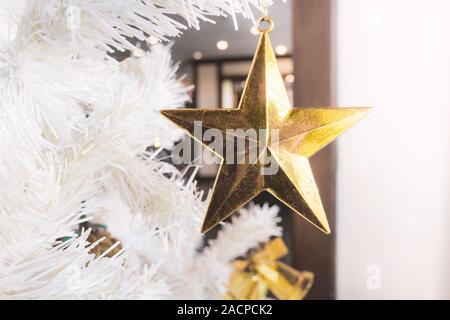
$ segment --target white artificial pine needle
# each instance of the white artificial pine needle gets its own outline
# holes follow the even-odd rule
[[[101,254],[98,258],[98,259],[102,259],[104,257],[115,248],[119,245],[120,245],[120,241],[115,242],[111,247],[110,247]],[[106,238],[102,238],[102,242],[104,239]]]
[[[164,150],[170,150],[183,135],[159,115],[160,109],[182,107],[189,99],[188,90],[176,77],[177,65],[172,63],[170,49],[159,44],[152,45],[151,51],[119,62],[107,53],[137,49],[128,39],[134,38],[146,41],[149,34],[166,41],[178,36],[188,27],[199,28],[201,23],[212,22],[219,17],[229,16],[237,27],[237,14],[254,20],[252,10],[259,10],[260,0],[86,0],[80,1],[52,0],[0,1],[0,15],[11,18],[7,27],[0,30],[7,33],[0,48],[0,299],[218,299],[223,297],[224,285],[232,268],[231,260],[253,247],[280,233],[276,208],[252,206],[224,227],[217,239],[202,251],[203,237],[200,230],[206,207],[202,191],[197,190],[195,176],[199,168],[185,172],[161,160]],[[93,243],[88,240],[91,228],[79,230],[83,223],[93,226],[103,224],[115,243],[98,257],[89,251],[107,238],[106,233]],[[160,146],[156,152],[146,150],[156,138]],[[120,245],[124,246],[110,258],[106,256]]]

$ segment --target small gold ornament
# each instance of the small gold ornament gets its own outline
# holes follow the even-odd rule
[[[88,242],[93,243],[103,238],[103,240],[90,250],[89,253],[93,253],[96,257],[100,256],[111,247],[119,241],[113,237],[107,230],[106,226],[101,224],[93,224],[86,222],[81,225],[79,229],[79,233],[83,229],[87,230],[88,228],[92,229],[87,239]],[[122,246],[123,245],[119,244],[106,254],[105,256],[109,258],[113,257],[117,253],[122,250]]]
[[[312,285],[314,277],[312,273],[308,272],[300,272],[282,262],[276,260],[286,255],[288,251],[286,246],[281,238],[276,238],[270,242],[261,250],[251,254],[249,258],[244,260],[236,260],[234,263],[235,270],[231,275],[228,292],[224,298],[232,300],[265,300],[270,291],[277,299],[284,300],[302,300],[307,294]]]
[[[231,215],[263,191],[268,191],[297,213],[328,234],[330,229],[308,159],[361,119],[368,112],[370,108],[291,108],[268,34],[274,26],[270,17],[261,17],[258,22],[258,29],[261,35],[238,109],[185,109],[163,110],[162,114],[177,125],[186,130],[195,140],[195,122],[201,122],[203,130],[215,128],[223,134],[223,146],[227,144],[227,129],[241,129],[245,131],[251,129],[257,132],[266,131],[266,137],[257,141],[259,150],[263,150],[255,161],[242,164],[238,162],[226,163],[227,155],[227,147],[221,151],[213,150],[222,160],[202,228],[202,232],[206,232]],[[272,161],[276,162],[279,169],[275,174],[269,175],[261,173]],[[249,159],[249,147],[245,151],[245,159]],[[277,131],[277,140],[271,133]],[[246,145],[250,145],[250,139],[246,138]],[[269,26],[263,28],[263,23]]]

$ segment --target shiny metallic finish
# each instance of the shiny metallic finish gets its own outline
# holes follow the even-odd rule
[[[314,275],[310,272],[304,271],[300,272],[293,268],[278,260],[288,253],[287,247],[281,238],[275,238],[258,251],[251,253],[249,257],[245,259],[238,259],[233,262],[234,270],[231,275],[227,293],[224,298],[231,300],[266,300],[269,292],[278,299],[283,300],[302,300],[308,293],[313,283]]]
[[[242,129],[267,130],[267,138],[257,141],[264,151],[256,162],[242,164],[221,162],[201,232],[206,232],[231,215],[263,191],[268,191],[297,213],[328,234],[330,229],[310,166],[308,158],[330,143],[339,135],[351,127],[369,112],[369,108],[291,108],[268,34],[271,28],[261,33],[259,42],[238,109],[187,109],[163,110],[162,114],[194,137],[194,121],[201,121],[204,129],[213,128],[222,131],[226,145],[226,129]],[[263,175],[262,171],[270,161],[276,161],[279,167],[278,171],[272,175]],[[271,133],[275,128],[278,134],[275,140]],[[226,158],[226,149],[219,155],[222,159]]]

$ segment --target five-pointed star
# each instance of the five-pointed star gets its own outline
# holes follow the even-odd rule
[[[206,232],[234,213],[264,190],[268,191],[296,212],[326,233],[331,233],[310,166],[308,158],[317,152],[358,121],[368,112],[368,108],[291,108],[284,85],[267,32],[263,32],[261,36],[238,109],[185,109],[163,110],[162,114],[194,137],[194,122],[201,121],[204,129],[214,128],[222,132],[225,146],[226,129],[242,129],[267,130],[267,137],[258,141],[265,148],[256,161],[243,164],[225,162],[227,150],[217,153],[222,159],[201,232]],[[267,157],[279,165],[278,171],[274,175],[262,174],[261,168],[267,166]],[[277,140],[273,139],[272,129],[278,130]]]

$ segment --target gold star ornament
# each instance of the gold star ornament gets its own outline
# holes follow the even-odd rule
[[[285,88],[269,38],[269,33],[272,29],[272,21],[267,17],[261,17],[258,24],[261,35],[238,109],[181,109],[163,110],[162,114],[180,127],[186,130],[189,135],[199,140],[194,131],[195,123],[202,123],[202,130],[215,129],[223,134],[223,146],[229,141],[237,138],[235,133],[239,128],[244,132],[250,129],[267,133],[257,138],[258,153],[255,161],[228,161],[231,152],[239,153],[235,147],[212,151],[220,157],[221,161],[202,228],[202,232],[206,232],[234,213],[263,191],[268,191],[295,212],[302,216],[326,233],[330,233],[330,229],[308,159],[357,122],[368,113],[369,108],[291,108]],[[242,137],[246,140],[244,155],[246,160],[250,160],[250,154],[253,150],[250,146],[254,139],[251,135]],[[268,23],[269,27],[262,28],[262,22]]]

